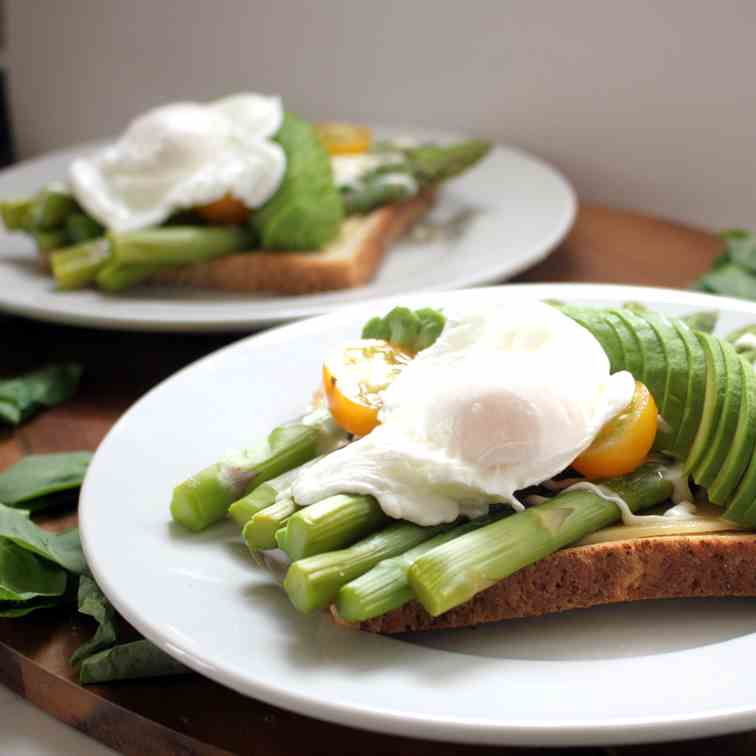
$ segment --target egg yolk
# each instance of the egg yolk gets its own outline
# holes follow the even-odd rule
[[[384,341],[375,339],[363,339],[349,344],[329,357],[323,365],[323,386],[328,405],[335,421],[340,427],[357,436],[367,435],[378,423],[378,413],[382,406],[381,392],[393,381],[411,360],[411,356]]]
[[[577,457],[572,464],[573,468],[590,480],[602,479],[630,473],[642,463],[654,444],[657,428],[657,407],[653,397],[645,385],[636,381],[634,395],[629,405],[618,415],[606,424],[601,430],[590,447]]]

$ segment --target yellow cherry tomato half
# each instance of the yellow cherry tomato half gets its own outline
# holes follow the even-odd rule
[[[220,225],[240,225],[246,223],[249,215],[249,211],[242,201],[230,195],[226,195],[218,200],[203,206],[196,207],[195,211],[198,215],[209,223]]]
[[[623,475],[633,471],[642,463],[652,447],[657,429],[657,407],[653,397],[645,385],[636,381],[634,395],[629,405],[602,428],[590,447],[586,450],[572,463],[572,467],[587,478],[593,480]]]
[[[369,149],[372,139],[372,132],[366,127],[340,122],[325,122],[316,125],[316,130],[322,144],[330,155],[352,155],[364,153]]]
[[[349,343],[329,356],[323,366],[323,386],[328,405],[336,423],[348,432],[360,436],[367,435],[378,423],[378,414],[382,404],[381,392],[396,378],[412,358],[386,341],[375,339],[363,339]]]

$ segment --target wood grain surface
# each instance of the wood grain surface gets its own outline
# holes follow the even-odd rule
[[[66,661],[73,649],[93,632],[93,623],[75,612],[38,612],[20,620],[0,620],[0,681],[53,715],[123,753],[144,756],[153,754],[186,755],[233,753],[278,756],[302,754],[334,754],[446,756],[453,754],[556,754],[558,749],[487,748],[430,742],[364,732],[300,716],[239,695],[195,674],[161,681],[133,681],[82,688]],[[79,394],[65,405],[39,415],[17,430],[0,430],[0,470],[28,453],[95,448],[119,416],[148,389],[183,366],[236,339],[240,335],[129,334],[56,326],[9,316],[0,316],[3,349],[0,373],[10,375],[52,360],[79,360],[86,369]],[[714,235],[639,215],[596,207],[582,207],[571,235],[548,259],[515,280],[523,282],[566,281],[626,283],[684,288],[707,267],[720,248]],[[652,746],[569,749],[570,756],[608,754],[660,756],[683,754],[752,754],[756,748],[756,735],[748,734]],[[57,525],[73,523],[76,512],[70,512]]]

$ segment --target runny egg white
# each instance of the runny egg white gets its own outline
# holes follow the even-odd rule
[[[601,427],[629,404],[634,392],[634,378],[626,371],[610,375],[609,361],[597,340],[585,329],[554,308],[539,302],[516,299],[501,305],[447,313],[447,324],[437,343],[420,353],[384,392],[379,424],[370,434],[329,455],[305,471],[294,483],[293,495],[299,505],[308,505],[335,493],[372,494],[389,516],[425,525],[452,521],[461,515],[475,517],[485,513],[492,502],[508,502],[521,509],[514,492],[548,479],[566,468],[593,441]]]
[[[249,208],[259,207],[273,195],[283,179],[286,166],[285,152],[271,138],[282,125],[283,111],[280,98],[244,92],[209,104],[179,102],[156,108],[138,117],[115,143],[88,156],[75,160],[69,168],[69,181],[73,194],[86,211],[112,231],[127,231],[160,224],[177,211],[211,203],[228,195],[240,200]]]

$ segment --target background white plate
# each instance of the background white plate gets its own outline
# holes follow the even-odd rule
[[[98,449],[81,492],[80,515],[84,548],[94,575],[117,609],[144,635],[199,672],[241,692],[296,711],[349,725],[421,737],[472,742],[531,745],[569,745],[626,742],[709,735],[753,726],[756,707],[756,601],[700,600],[654,602],[605,607],[538,619],[515,620],[487,627],[396,639],[359,633],[335,626],[322,615],[299,616],[269,576],[253,564],[233,524],[221,525],[199,535],[186,534],[169,522],[168,503],[173,485],[230,451],[250,444],[277,424],[298,414],[318,381],[323,353],[357,334],[364,320],[393,306],[396,299],[366,304],[248,338],[193,364],[151,391],[120,419]],[[413,306],[524,295],[609,305],[635,299],[672,314],[700,308],[722,308],[721,330],[756,320],[756,304],[692,293],[634,287],[553,284],[513,286],[407,297],[398,300]]]
[[[0,309],[39,319],[93,327],[150,331],[241,331],[334,310],[339,305],[408,291],[455,288],[496,281],[517,273],[541,260],[559,243],[573,223],[576,207],[574,192],[565,178],[549,165],[523,151],[497,146],[482,163],[444,188],[429,220],[442,222],[467,209],[477,211],[459,240],[416,242],[406,239],[395,244],[373,281],[365,287],[310,295],[292,296],[241,294],[163,286],[142,286],[117,295],[107,295],[93,289],[71,292],[54,292],[52,279],[38,269],[33,244],[21,235],[0,232]],[[29,195],[48,182],[64,178],[71,159],[87,147],[80,147],[26,162],[0,173],[0,199]],[[409,132],[421,139],[450,140],[455,136],[439,132]],[[378,128],[379,138],[408,132]]]

